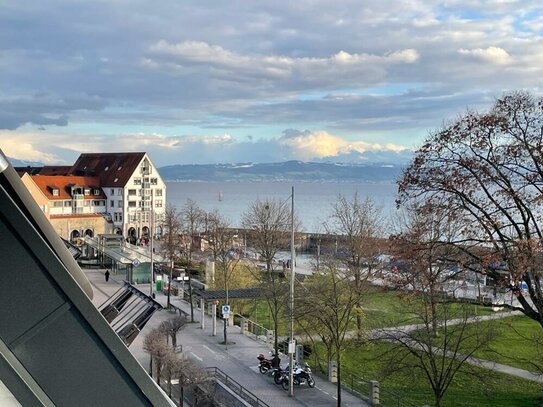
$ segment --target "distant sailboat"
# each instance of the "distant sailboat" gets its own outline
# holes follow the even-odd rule
[[[219,192],[218,199],[220,201],[224,200],[223,199],[223,193],[221,192]]]

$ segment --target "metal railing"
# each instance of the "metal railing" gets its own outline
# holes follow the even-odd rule
[[[257,340],[263,342],[267,342],[268,338],[269,332],[274,332],[265,327],[239,314],[234,314],[234,325],[241,326],[244,320],[246,322],[246,326],[244,330],[244,334],[252,339]]]
[[[370,381],[351,373],[346,372],[343,374],[342,387],[348,391],[365,400],[369,401],[370,387]],[[407,400],[399,394],[392,391],[386,390],[383,386],[379,386],[380,406],[387,407],[418,407],[418,405]]]
[[[238,396],[252,406],[257,407],[269,407],[269,405],[255,395],[225,373],[217,367],[207,367],[206,370],[212,378],[223,383]]]

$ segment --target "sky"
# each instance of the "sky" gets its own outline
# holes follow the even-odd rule
[[[257,162],[308,161],[404,162],[432,131],[469,109],[484,110],[505,92],[520,89],[542,94],[543,60],[543,3],[539,0],[365,0],[231,1],[49,0],[34,1],[0,0],[0,147],[8,157],[51,164],[72,164],[81,152],[147,151],[156,165]]]

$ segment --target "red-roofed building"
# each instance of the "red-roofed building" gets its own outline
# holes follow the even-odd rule
[[[58,232],[63,237],[73,241],[86,234],[116,233],[134,239],[150,234],[152,213],[153,214],[155,234],[161,235],[160,222],[165,213],[166,201],[166,186],[159,174],[146,153],[104,153],[82,154],[72,167],[54,167],[32,168],[27,172],[25,168],[18,168],[23,181],[37,202]]]

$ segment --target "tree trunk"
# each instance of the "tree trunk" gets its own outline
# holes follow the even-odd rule
[[[152,355],[150,355],[149,368],[149,374],[152,379],[153,376],[153,359]]]
[[[342,404],[341,399],[342,392],[341,391],[341,364],[339,352],[337,354],[337,407],[341,407]]]
[[[172,380],[171,367],[168,367],[168,395],[171,399],[172,391]]]
[[[161,362],[157,361],[156,364],[156,382],[160,388],[161,370]]]
[[[176,349],[177,345],[177,332],[172,332],[171,336],[172,340],[172,346],[174,350]]]
[[[184,388],[183,384],[182,379],[183,378],[179,377],[179,387],[180,395],[179,406],[182,407],[184,406]]]

